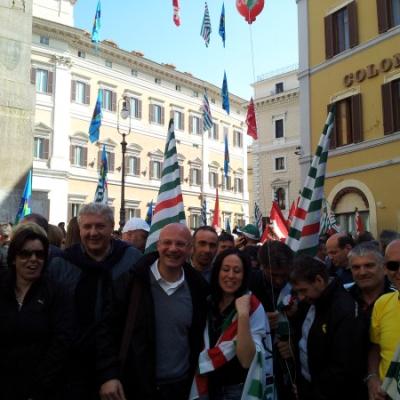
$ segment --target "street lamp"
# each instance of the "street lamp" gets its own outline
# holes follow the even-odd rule
[[[125,157],[127,144],[126,141],[126,136],[130,134],[131,130],[130,104],[130,99],[126,96],[124,96],[118,101],[117,124],[117,130],[120,135],[122,135],[122,140],[121,144],[122,152],[121,178],[121,196],[120,217],[119,224],[121,232],[125,223]],[[120,124],[120,117],[124,120],[128,119],[128,126],[122,128]]]

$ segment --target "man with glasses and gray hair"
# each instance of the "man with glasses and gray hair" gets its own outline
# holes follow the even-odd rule
[[[381,387],[382,382],[387,372],[396,350],[400,343],[400,299],[399,295],[400,285],[400,239],[392,241],[386,248],[385,255],[385,273],[396,290],[392,293],[388,293],[380,297],[375,303],[372,314],[370,332],[370,338],[372,345],[368,357],[368,374],[366,378],[368,386],[370,400],[386,400],[386,394]]]
[[[81,242],[66,249],[63,256],[54,258],[48,268],[48,275],[57,281],[65,282],[74,293],[78,328],[77,340],[74,349],[71,353],[70,365],[68,369],[68,385],[65,391],[65,399],[84,400],[98,399],[97,392],[96,369],[95,365],[96,359],[95,335],[100,321],[102,320],[106,293],[113,282],[123,274],[131,269],[141,256],[139,251],[125,242],[111,238],[114,227],[114,217],[112,209],[108,206],[100,203],[90,203],[83,206],[79,211],[78,220]]]

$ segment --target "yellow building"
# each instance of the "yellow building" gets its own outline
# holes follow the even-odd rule
[[[217,185],[219,189],[221,224],[229,220],[230,226],[241,225],[248,220],[247,162],[247,146],[243,139],[243,126],[245,117],[244,100],[234,95],[230,96],[231,112],[228,116],[221,106],[220,88],[196,78],[189,73],[180,72],[171,64],[159,64],[145,58],[141,52],[121,50],[112,40],[105,40],[95,49],[87,32],[73,27],[73,7],[76,1],[64,0],[37,0],[34,5],[31,82],[36,85],[36,101],[34,135],[34,156],[32,208],[48,217],[52,223],[68,220],[77,213],[81,204],[93,201],[98,180],[101,149],[105,145],[109,162],[108,185],[108,204],[114,208],[117,222],[120,209],[122,160],[121,147],[122,133],[127,134],[125,193],[126,218],[137,216],[145,217],[150,202],[157,199],[169,119],[174,120],[185,210],[189,227],[194,228],[199,225],[202,197],[208,201],[209,220],[211,220]],[[102,93],[102,122],[100,140],[93,144],[89,142],[88,131],[99,89]],[[202,119],[203,90],[207,88],[214,125],[213,129],[203,132]],[[228,135],[230,150],[230,172],[228,178],[223,177],[224,134]],[[119,116],[126,98],[130,104],[130,116],[125,120]]]
[[[299,65],[301,133],[303,156],[301,160],[303,177],[307,174],[311,157],[316,147],[325,122],[328,106],[336,104],[336,121],[331,140],[325,187],[325,194],[343,230],[354,232],[354,214],[357,207],[368,230],[377,235],[384,229],[400,230],[400,190],[399,186],[400,164],[400,0],[298,0],[300,67]]]

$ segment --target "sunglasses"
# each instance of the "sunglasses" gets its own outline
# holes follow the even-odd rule
[[[44,260],[46,256],[46,254],[44,250],[28,250],[24,249],[17,253],[17,255],[22,259],[26,259],[24,260],[31,258],[34,254],[37,259]]]
[[[386,264],[386,268],[391,271],[398,271],[400,266],[400,262],[398,261],[387,261]]]

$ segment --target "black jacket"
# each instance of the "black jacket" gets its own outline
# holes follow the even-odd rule
[[[62,372],[72,340],[73,332],[73,324],[72,299],[63,287],[43,277],[32,285],[25,297],[23,305],[20,310],[15,295],[15,272],[11,270],[0,277],[0,396],[1,400],[52,399],[57,399],[56,393],[62,379]]]
[[[144,256],[129,275],[121,277],[113,287],[113,301],[109,303],[107,315],[100,328],[97,336],[98,350],[98,368],[100,384],[110,379],[117,378],[121,380],[128,400],[155,400],[156,383],[155,378],[156,364],[154,304],[150,284],[150,267],[159,257],[157,251]],[[199,273],[192,268],[189,264],[185,263],[184,268],[185,278],[188,284],[192,298],[193,310],[192,324],[189,331],[190,358],[190,375],[193,376],[198,360],[198,356],[202,348],[202,340],[206,317],[206,297],[208,293],[208,285]],[[119,358],[119,354],[122,334],[127,320],[127,311],[134,281],[141,287],[139,304],[126,361],[122,370]]]
[[[362,341],[360,337],[362,333],[362,325],[359,315],[358,305],[350,295],[343,287],[339,279],[335,279],[330,283],[321,296],[315,303],[315,318],[310,330],[307,343],[308,357],[308,362],[311,378],[311,385],[305,384],[300,392],[301,398],[309,400],[351,400],[364,398],[363,373],[360,363],[360,357],[362,350]],[[308,307],[303,307],[303,317],[299,320],[297,344],[301,337],[301,329]]]

